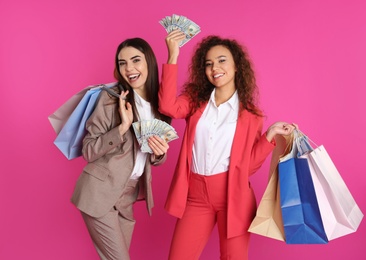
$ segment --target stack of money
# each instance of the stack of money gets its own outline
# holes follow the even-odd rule
[[[201,31],[199,26],[195,23],[187,18],[187,17],[180,15],[173,14],[171,17],[167,16],[159,21],[160,24],[165,28],[168,33],[175,29],[179,29],[180,30],[186,34],[186,38],[181,42],[179,46],[181,47],[182,46],[189,41],[196,35]]]
[[[134,131],[142,152],[149,153],[153,153],[151,149],[148,144],[148,138],[154,135],[158,136],[163,139],[167,142],[169,142],[178,138],[178,134],[172,126],[165,122],[161,120],[157,119],[151,120],[143,120],[132,123]]]

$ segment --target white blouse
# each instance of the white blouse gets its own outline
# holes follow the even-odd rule
[[[154,116],[151,110],[151,107],[149,102],[148,102],[138,95],[136,91],[134,91],[135,104],[139,115],[139,120],[150,120],[154,119]],[[138,179],[143,173],[146,161],[148,155],[147,153],[143,153],[140,149],[138,149],[136,157],[135,165],[130,178],[133,179]]]
[[[208,176],[227,171],[229,166],[231,150],[237,122],[239,109],[239,100],[237,90],[230,99],[217,107],[214,96],[215,96],[215,89],[211,94],[210,99],[202,115],[197,124],[192,154],[192,164],[191,168],[192,172]]]

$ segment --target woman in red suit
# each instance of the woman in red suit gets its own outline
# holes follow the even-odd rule
[[[178,218],[175,229],[170,250],[169,259],[175,260],[179,259],[190,260],[198,259],[209,238],[213,228],[217,223],[219,234],[221,259],[248,259],[249,232],[248,228],[255,214],[256,208],[255,197],[249,181],[249,176],[256,172],[275,146],[274,136],[278,134],[285,135],[291,134],[295,126],[284,122],[277,122],[272,125],[262,135],[263,115],[256,103],[257,86],[251,64],[247,54],[237,41],[213,36],[206,37],[198,46],[192,58],[189,79],[185,86],[182,94],[177,97],[177,62],[179,54],[179,43],[186,36],[177,29],[165,37],[169,55],[167,64],[163,65],[161,88],[159,92],[159,111],[173,118],[185,118],[186,127],[178,160],[165,207],[168,212]]]

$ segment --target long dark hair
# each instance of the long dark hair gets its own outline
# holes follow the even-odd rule
[[[156,58],[154,53],[150,45],[144,40],[140,38],[130,38],[120,43],[116,51],[115,57],[115,61],[114,76],[119,83],[120,87],[122,86],[124,89],[130,91],[127,97],[127,101],[131,103],[133,110],[134,117],[134,121],[138,121],[138,113],[135,104],[134,92],[131,86],[125,80],[120,73],[119,68],[118,56],[121,50],[126,47],[132,47],[142,52],[145,56],[147,64],[148,72],[147,79],[145,85],[147,101],[150,102],[151,107],[155,118],[162,120],[168,123],[171,123],[171,118],[166,116],[162,114],[158,111],[159,106],[158,103],[158,93],[160,85],[159,82],[158,67]]]
[[[247,52],[243,46],[233,39],[226,39],[213,35],[205,38],[199,43],[197,45],[189,67],[189,77],[188,81],[185,85],[184,90],[190,98],[191,102],[192,111],[194,111],[198,108],[205,102],[209,100],[210,95],[214,88],[214,85],[209,82],[205,72],[206,54],[212,47],[220,45],[227,48],[232,54],[237,70],[235,74],[235,84],[241,105],[240,110],[241,111],[245,109],[254,114],[260,116],[264,116],[257,106],[257,102],[259,94],[253,69]]]

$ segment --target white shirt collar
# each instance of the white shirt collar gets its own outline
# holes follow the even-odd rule
[[[234,93],[230,98],[230,99],[220,105],[228,104],[231,108],[233,110],[237,109],[239,101],[238,94],[236,89]],[[216,89],[214,89],[211,94],[209,101],[210,102],[216,107],[215,97],[215,93]]]

